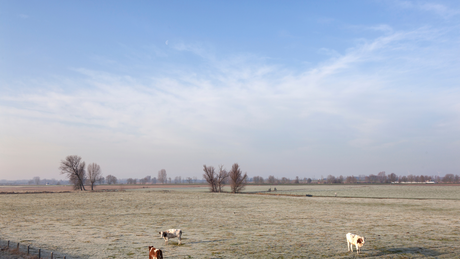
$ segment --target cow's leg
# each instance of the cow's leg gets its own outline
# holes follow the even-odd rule
[[[347,239],[347,248],[349,252],[350,250],[350,244]]]
[[[359,254],[359,247],[357,243],[356,246],[357,254]]]

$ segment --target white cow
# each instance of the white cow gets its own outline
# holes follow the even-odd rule
[[[181,244],[182,229],[170,229],[166,231],[163,231],[159,232],[160,236],[163,238],[164,238],[166,245],[168,242],[169,238],[175,238],[177,237],[179,242],[177,243]]]
[[[365,241],[364,242],[364,237],[361,237],[361,236],[349,233],[346,234],[347,242],[347,247],[349,252],[351,248],[352,253],[353,251],[353,245],[357,246],[356,247],[357,252],[359,255],[360,248],[364,245]]]

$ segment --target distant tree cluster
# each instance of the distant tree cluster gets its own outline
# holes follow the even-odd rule
[[[355,184],[359,183],[376,184],[401,183],[423,183],[428,182],[460,184],[460,179],[459,175],[447,174],[443,177],[438,176],[416,175],[409,174],[408,176],[399,176],[393,173],[387,175],[385,171],[381,171],[380,173],[374,174],[354,176],[347,176],[345,177],[341,175],[337,177],[329,174],[326,178],[321,177],[320,179],[314,180],[310,178],[305,178],[301,179],[297,177],[293,180],[286,177],[278,178],[272,175],[265,179],[260,176],[254,176],[252,179],[252,183],[257,184],[311,184],[311,183],[318,184]]]
[[[204,172],[203,177],[209,185],[210,187],[210,191],[213,192],[221,192],[223,187],[226,182],[227,178],[229,177],[229,173],[223,168],[223,165],[219,165],[219,172],[217,173],[216,174],[215,169],[213,166],[209,166],[203,165],[203,170]]]
[[[84,185],[86,181],[88,183],[91,185],[91,190],[93,190],[95,184],[103,182],[103,178],[100,166],[94,163],[89,164],[85,170],[85,163],[78,155],[72,155],[67,157],[61,161],[59,169],[61,170],[61,174],[66,175],[75,190],[86,190]]]
[[[452,174],[447,174],[443,177],[438,176],[418,175],[409,174],[408,176],[399,176],[394,173],[387,175],[385,171],[382,171],[377,174],[361,175],[357,177],[353,176],[347,176],[344,180],[343,176],[337,177],[330,175],[326,178],[326,183],[330,184],[339,183],[351,184],[362,183],[376,184],[397,183],[423,183],[427,182],[446,183],[460,183],[460,176]]]
[[[163,184],[167,183],[167,174],[165,169],[161,169],[158,173],[158,182]]]

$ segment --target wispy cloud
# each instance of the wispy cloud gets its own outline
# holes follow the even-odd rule
[[[129,149],[137,155],[141,153],[153,154],[178,172],[186,170],[190,163],[180,166],[171,156],[178,152],[202,162],[202,154],[217,161],[229,156],[244,159],[246,153],[259,154],[261,158],[251,155],[255,163],[264,163],[264,159],[287,159],[300,150],[314,157],[315,151],[330,150],[330,156],[340,156],[344,149],[358,149],[361,156],[370,150],[389,152],[442,130],[451,133],[460,130],[458,101],[460,94],[458,90],[441,90],[432,86],[425,75],[444,70],[443,62],[455,67],[460,67],[454,56],[443,55],[443,50],[449,54],[453,45],[442,50],[429,44],[433,40],[442,40],[443,34],[427,27],[411,31],[394,31],[383,27],[384,35],[373,39],[362,39],[344,53],[331,50],[335,54],[316,66],[305,71],[288,70],[279,64],[270,64],[263,59],[249,55],[241,55],[218,59],[205,44],[170,43],[179,52],[189,52],[202,58],[210,69],[197,71],[192,68],[186,71],[174,71],[170,75],[133,77],[82,68],[74,70],[77,74],[74,79],[59,78],[52,82],[32,82],[34,86],[26,91],[14,91],[0,97],[2,109],[0,113],[3,123],[12,118],[22,127],[30,123],[35,129],[21,128],[21,132],[27,131],[47,139],[63,130],[78,135],[80,144],[98,148],[91,140],[118,151]],[[16,124],[3,124],[3,135],[15,136]],[[413,62],[422,51],[425,59],[417,63]],[[316,170],[329,170],[332,168],[321,169],[321,164],[314,164]],[[68,87],[69,80],[80,87]],[[351,162],[361,160],[357,154]],[[438,78],[440,84],[449,82]],[[455,73],[449,76],[459,78]],[[214,155],[213,150],[221,150]]]
[[[397,1],[398,6],[408,9],[414,9],[422,11],[430,12],[443,17],[445,18],[449,18],[460,14],[460,10],[455,9],[439,3],[437,2],[427,2],[413,1],[415,2],[409,1]]]

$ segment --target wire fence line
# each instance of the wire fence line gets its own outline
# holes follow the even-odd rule
[[[21,243],[13,241],[8,240],[0,239],[0,248],[2,252],[10,253],[13,255],[26,255],[31,258],[46,259],[73,259],[76,257],[70,257],[57,252],[47,250],[34,247],[29,244],[25,243]]]

